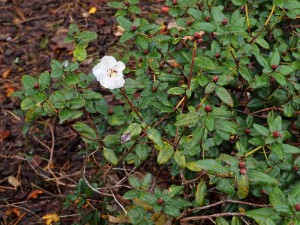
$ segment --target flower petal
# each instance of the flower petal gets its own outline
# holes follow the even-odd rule
[[[124,81],[123,77],[117,76],[113,77],[108,77],[108,79],[102,79],[101,82],[100,82],[103,87],[110,89],[115,89],[123,87],[125,83],[125,79]]]
[[[116,68],[117,70],[122,72],[126,67],[124,63],[122,61],[118,61],[116,66],[118,67]]]
[[[105,67],[110,68],[114,66],[117,62],[117,60],[112,56],[105,56],[101,59],[100,64],[102,66],[107,66]]]

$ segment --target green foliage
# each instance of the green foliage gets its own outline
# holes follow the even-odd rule
[[[42,116],[58,116],[61,123],[67,121],[85,143],[89,152],[100,150],[102,155],[101,164],[109,164],[116,167],[120,164],[137,167],[145,162],[145,169],[150,165],[157,169],[150,172],[165,170],[168,176],[165,186],[160,187],[149,173],[144,176],[129,176],[127,189],[123,195],[126,202],[127,216],[125,222],[133,224],[161,224],[171,218],[191,220],[192,216],[217,214],[216,224],[228,224],[241,225],[245,220],[249,224],[298,224],[300,215],[295,206],[300,203],[299,182],[300,151],[298,130],[300,126],[299,73],[300,66],[299,37],[300,31],[296,24],[300,8],[299,3],[293,0],[279,1],[250,1],[237,0],[227,1],[168,0],[164,2],[169,8],[169,16],[174,18],[178,26],[162,32],[163,27],[155,22],[152,17],[144,18],[137,0],[109,1],[107,5],[117,9],[116,20],[125,31],[119,41],[134,45],[133,51],[128,52],[123,61],[130,65],[125,72],[130,74],[123,90],[112,90],[116,98],[124,103],[109,105],[101,94],[90,89],[89,85],[94,79],[93,75],[80,73],[78,62],[69,63],[51,60],[51,72],[44,72],[37,78],[27,75],[21,77],[25,95],[20,106],[26,113],[26,121],[33,121]],[[66,41],[75,43],[73,54],[77,61],[85,60],[87,44],[98,36],[92,32],[79,30],[77,26],[71,24]],[[220,208],[214,207],[213,203],[220,199],[225,200]],[[220,212],[235,216],[230,217],[219,215]],[[200,207],[210,205],[204,213]],[[255,204],[258,198],[262,204]],[[243,204],[239,201],[244,201],[251,204]],[[111,215],[119,214],[112,210]],[[123,98],[124,92],[128,99]]]

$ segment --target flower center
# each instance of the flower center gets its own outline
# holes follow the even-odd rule
[[[118,76],[117,70],[114,68],[112,69],[108,69],[107,72],[109,77]]]

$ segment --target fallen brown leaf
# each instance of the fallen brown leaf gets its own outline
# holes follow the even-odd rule
[[[36,190],[34,190],[30,193],[29,194],[27,197],[27,200],[33,199],[37,199],[41,193],[42,195],[43,193],[43,191],[38,189]]]
[[[13,176],[9,176],[8,179],[8,183],[16,189],[18,189],[16,188],[22,184]]]

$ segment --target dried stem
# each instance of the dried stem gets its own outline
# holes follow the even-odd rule
[[[125,99],[128,104],[129,104],[132,109],[136,114],[143,123],[144,121],[142,117],[136,108],[133,104],[129,99],[124,88],[121,88],[121,93]]]

